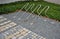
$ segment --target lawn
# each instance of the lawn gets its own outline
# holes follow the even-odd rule
[[[37,1],[37,2],[33,2],[32,0],[31,2],[14,2],[14,3],[9,3],[9,4],[0,4],[0,14],[6,14],[11,12],[14,12],[20,10],[26,3],[29,3],[29,6],[27,7],[28,8],[31,4],[35,4],[35,6],[33,7],[33,9],[29,9],[28,12],[32,12],[33,9],[35,9],[36,6],[41,5],[41,9],[39,9],[39,12],[41,12],[42,9],[46,6],[49,6],[50,7],[49,10],[46,12],[46,15],[45,15],[45,12],[44,11],[41,13],[41,15],[47,17],[48,16],[48,17],[56,20],[59,20],[60,21],[60,5],[57,4],[53,4],[53,3],[45,2],[45,1],[40,1],[39,2]],[[39,13],[37,13],[37,9],[34,12],[34,13],[39,15]],[[24,10],[25,11],[26,9],[24,8],[22,10]],[[46,16],[46,15],[48,15]]]

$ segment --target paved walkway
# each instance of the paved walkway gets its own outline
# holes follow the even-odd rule
[[[34,15],[32,14],[31,16],[30,13],[25,12],[21,11],[20,12],[16,12],[11,14],[5,15],[7,14],[3,15],[1,16],[3,16],[7,18],[7,19],[12,21],[16,23],[18,24],[16,25],[21,25],[23,27],[28,29],[33,32],[37,33],[37,34],[42,36],[45,37],[47,38],[45,39],[60,39],[60,22],[57,22],[53,20],[41,17],[37,16],[38,15]],[[30,16],[29,18],[29,14]]]
[[[0,16],[0,39],[47,39],[43,37],[29,30],[25,28],[20,25],[18,25],[10,20],[9,20],[6,18],[2,16]]]

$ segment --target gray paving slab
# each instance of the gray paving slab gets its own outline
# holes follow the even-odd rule
[[[28,12],[19,11],[19,12],[12,13],[7,15],[5,14],[1,16],[3,16],[10,20],[11,20],[19,25],[21,25],[21,26],[30,30],[42,36],[47,38],[48,39],[60,39],[60,22],[59,22],[49,19],[37,16],[38,15],[34,15],[32,14],[27,20],[26,17],[27,17],[31,14]],[[24,13],[24,14],[23,15],[23,13]]]

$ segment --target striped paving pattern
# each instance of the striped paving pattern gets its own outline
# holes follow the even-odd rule
[[[0,39],[47,39],[43,37],[38,35],[35,33],[25,28],[24,28],[20,25],[18,25],[10,20],[7,20],[9,19],[2,17],[4,16],[0,16]],[[10,29],[9,30],[9,28],[10,28]]]
[[[32,14],[28,12],[22,11],[18,11],[20,12],[15,12],[7,15],[7,14],[2,15],[1,14],[0,18],[3,18],[1,16],[3,16],[7,18],[8,20],[12,20],[11,21],[16,23],[17,25],[15,26],[20,25],[25,28],[27,28],[27,29],[39,34],[40,35],[46,38],[47,39],[60,39],[60,22],[55,21],[50,19],[39,16]],[[29,39],[28,36],[28,34],[26,37]],[[20,38],[19,35],[18,38]],[[12,38],[15,39],[15,38],[16,37]],[[5,22],[7,21],[2,21]],[[21,36],[24,37],[25,37],[25,36]],[[26,38],[22,38],[24,39]]]
[[[7,18],[4,18],[4,17],[1,18],[1,17],[0,18],[1,20],[0,20],[0,32],[1,32],[7,29],[16,25],[17,24],[9,20],[7,20]],[[4,22],[5,20],[6,22]],[[3,21],[2,21],[3,20]],[[7,20],[7,21],[6,20]]]

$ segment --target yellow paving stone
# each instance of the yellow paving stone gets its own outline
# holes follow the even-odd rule
[[[21,30],[13,34],[6,37],[5,38],[5,39],[9,39],[14,37],[15,36],[23,33],[26,32],[24,29]]]
[[[19,36],[21,38],[29,34],[31,31],[28,30],[24,28],[24,29],[20,34],[16,35],[17,39]]]
[[[34,32],[32,36],[34,39],[38,37],[39,36],[35,33]]]
[[[0,26],[4,25],[11,22],[10,19],[9,21],[5,21],[7,22],[0,23]]]
[[[3,18],[5,19],[0,19],[0,22],[7,20],[7,18]]]
[[[0,32],[1,32],[9,28],[17,25],[16,23],[12,22],[11,23],[4,25],[0,27]]]
[[[44,39],[42,36],[38,39]]]
[[[22,36],[27,35],[28,31],[28,30],[24,28],[18,32],[15,33],[6,37],[5,38],[5,39],[9,39],[14,37],[18,37]]]

